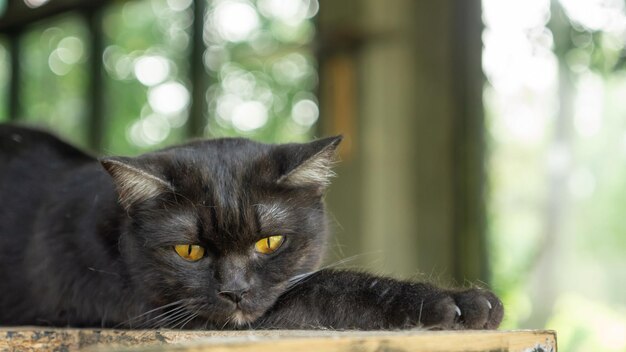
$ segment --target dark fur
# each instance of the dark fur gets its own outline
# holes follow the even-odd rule
[[[198,141],[132,158],[110,158],[99,161],[45,133],[6,125],[0,127],[0,325],[28,324],[62,326],[237,328],[328,328],[383,329],[415,327],[462,328],[496,328],[503,317],[502,303],[490,292],[483,290],[447,291],[422,283],[406,282],[354,272],[325,270],[316,271],[324,253],[327,231],[322,195],[328,176],[323,169],[304,170],[321,173],[313,181],[296,177],[301,168],[312,168],[311,160],[329,164],[340,138],[329,138],[306,144],[266,145],[239,138]],[[260,255],[251,249],[257,239],[276,234],[287,236],[282,248],[270,255]],[[207,248],[206,257],[196,262],[186,262],[173,251],[174,244],[197,243]],[[238,305],[219,292],[243,289],[248,292]],[[262,216],[262,207],[278,203],[284,211],[275,217]],[[127,181],[139,179],[147,188],[137,194]]]

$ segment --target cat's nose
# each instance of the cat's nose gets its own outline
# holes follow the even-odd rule
[[[218,292],[218,295],[223,298],[231,301],[238,304],[247,293],[247,289],[242,289],[240,290],[225,290]]]

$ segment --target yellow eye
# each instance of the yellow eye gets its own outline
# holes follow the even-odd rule
[[[278,235],[267,237],[260,240],[255,243],[255,250],[260,253],[265,254],[270,254],[277,250],[284,242],[284,236]]]
[[[206,249],[198,245],[184,244],[182,245],[177,245],[173,247],[179,256],[188,261],[193,261],[191,262],[197,261],[203,257]]]

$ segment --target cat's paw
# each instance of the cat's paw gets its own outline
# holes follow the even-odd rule
[[[472,329],[496,329],[502,321],[504,311],[503,304],[497,296],[488,290],[480,289],[471,289],[458,292],[452,295],[456,304],[460,310],[460,316],[457,318],[461,328]]]
[[[441,296],[437,299],[427,303],[424,307],[420,319],[420,325],[427,328],[448,329],[496,329],[502,320],[504,311],[502,303],[495,294],[487,290],[479,289],[469,289],[464,291],[452,292],[449,294]]]

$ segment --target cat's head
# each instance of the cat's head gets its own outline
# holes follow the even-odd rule
[[[117,189],[120,204],[128,215],[128,226],[121,239],[121,250],[125,263],[130,269],[134,283],[152,305],[164,305],[177,302],[212,325],[227,324],[240,325],[254,321],[264,313],[298,276],[316,270],[322,258],[327,235],[327,227],[322,197],[332,175],[331,166],[341,137],[332,137],[304,144],[267,145],[244,139],[220,139],[194,142],[133,158],[121,157],[105,158],[100,161],[110,175]]]

